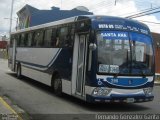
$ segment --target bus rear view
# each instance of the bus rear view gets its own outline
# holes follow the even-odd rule
[[[152,101],[154,97],[152,93],[154,82],[154,58],[153,41],[151,37],[150,32],[147,26],[139,22],[125,19],[113,17],[101,17],[103,16],[95,18],[97,19],[92,22],[92,26],[95,30],[93,35],[95,39],[91,42],[96,45],[96,50],[92,51],[92,66],[91,73],[92,75],[91,80],[92,80],[90,89],[92,89],[91,95],[86,95],[86,99],[93,102],[125,102],[129,103],[134,102],[143,102]]]

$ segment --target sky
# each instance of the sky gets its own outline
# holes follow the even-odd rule
[[[12,31],[15,31],[16,23],[17,19],[17,15],[16,14],[21,8],[27,4],[39,9],[51,9],[52,6],[60,7],[59,8],[65,10],[63,9],[69,10],[74,8],[78,6],[83,6],[87,7],[90,11],[97,15],[105,15],[114,16],[125,17],[136,13],[142,10],[143,10],[160,6],[160,0],[14,0],[13,8],[12,27]],[[7,35],[8,35],[9,32],[11,4],[12,0],[0,0],[0,36]],[[134,19],[145,21],[155,22],[156,23],[160,23],[160,13],[156,13],[156,14],[149,15],[142,17],[136,18]],[[147,23],[145,22],[145,24],[147,24],[152,32],[155,32],[160,33],[160,24]]]

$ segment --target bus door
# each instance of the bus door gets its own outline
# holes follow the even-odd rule
[[[13,39],[13,43],[12,54],[12,63],[11,68],[14,72],[15,71],[15,67],[16,59],[15,61],[16,57],[16,41],[17,40]]]
[[[78,33],[75,37],[74,45],[73,58],[72,75],[72,94],[78,96],[82,98],[84,98],[84,93],[85,93],[84,89],[86,76],[86,64],[87,48],[88,34],[79,34],[78,36]]]

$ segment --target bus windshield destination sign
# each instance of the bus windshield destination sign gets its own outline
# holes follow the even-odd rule
[[[117,24],[98,24],[98,28],[101,29],[111,29],[124,30],[132,31],[139,32],[145,34],[147,34],[148,36],[149,32],[147,29],[143,29],[138,27],[127,25],[128,26],[120,24],[119,25]]]

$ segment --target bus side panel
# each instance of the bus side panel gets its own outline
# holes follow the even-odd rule
[[[58,53],[61,50],[58,48],[19,48],[21,47],[17,48],[17,60],[16,62],[21,64],[21,71],[22,75],[26,76],[40,82],[50,86],[51,84],[52,73],[50,72],[48,72],[49,67],[53,64],[56,58]],[[53,70],[52,71],[53,73]]]
[[[50,68],[47,71],[47,73],[52,73],[56,71],[60,76],[62,80],[62,91],[67,94],[71,95],[71,77],[72,67],[73,59],[72,61],[73,56],[72,58],[73,54],[73,49],[71,48],[69,49],[65,48],[67,49],[62,49],[57,58]]]
[[[17,51],[17,62],[21,63],[22,69],[22,75],[29,77],[45,84],[50,86],[51,85],[51,81],[52,75],[55,71],[59,74],[62,80],[62,91],[68,94],[71,94],[71,80],[72,62],[72,56],[73,50],[72,48],[68,49],[69,48],[64,49],[60,48],[18,48]]]
[[[50,73],[53,73],[54,71],[58,71],[58,72],[63,79],[71,81],[71,77],[72,63],[73,61],[72,60],[73,50],[71,49],[62,49],[61,51],[52,65],[47,71]]]
[[[19,47],[18,49],[17,47],[17,57],[16,55],[17,61],[18,61],[22,63],[25,63],[31,66],[32,67],[37,67],[38,70],[42,70],[48,68],[49,64],[53,61],[57,53],[60,49],[58,48],[53,48],[55,49],[51,48],[23,48]]]
[[[45,73],[42,71],[35,70],[35,69],[24,66],[23,67],[23,63],[21,66],[22,74],[23,75],[33,79],[40,82],[49,86],[51,86],[51,81],[52,75],[50,74]]]

